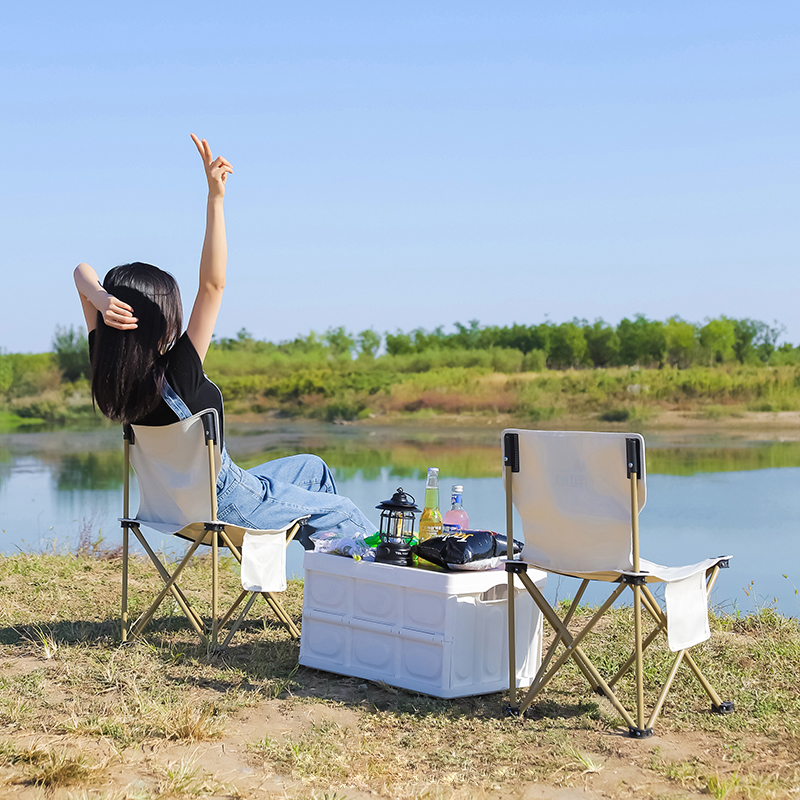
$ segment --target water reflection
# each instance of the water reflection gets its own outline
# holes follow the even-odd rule
[[[449,444],[400,442],[389,447],[371,448],[368,441],[342,446],[321,446],[311,451],[321,457],[344,479],[351,479],[359,472],[366,480],[376,480],[388,469],[393,477],[417,479],[426,472],[428,465],[438,465],[442,477],[462,476],[472,478],[496,477],[500,475],[498,446],[484,446]],[[245,469],[272,459],[290,455],[297,451],[274,449],[239,457],[238,461]],[[234,439],[228,448],[236,459],[237,443]]]
[[[695,446],[669,447],[649,447],[647,451],[647,465],[649,473],[682,476],[689,476],[701,473],[713,473],[734,472],[780,468],[793,468],[800,467],[800,442],[773,442],[769,443],[751,443],[746,446],[719,446],[699,444]]]
[[[462,444],[458,442],[421,442],[405,441],[382,447],[371,447],[368,439],[339,445],[320,442],[313,452],[320,456],[344,478],[352,477],[359,472],[368,480],[377,479],[385,469],[398,478],[419,478],[431,464],[438,466],[442,477],[481,478],[501,476],[500,442],[488,444]],[[649,474],[656,474],[688,476],[703,473],[737,472],[775,468],[800,467],[800,442],[756,442],[726,446],[695,442],[678,446],[647,445],[647,468]],[[241,465],[247,468],[271,459],[293,454],[298,451],[279,447],[245,455],[239,458]],[[228,448],[235,457],[242,443],[233,438]]]
[[[124,457],[121,450],[115,450],[62,455],[57,463],[56,474],[56,482],[58,491],[68,492],[73,491],[114,489],[122,486]]]
[[[796,570],[800,537],[800,442],[750,442],[740,439],[669,437],[648,436],[649,501],[642,518],[644,555],[667,564],[689,563],[725,551],[734,553],[733,569],[721,577],[716,601],[747,610],[774,599],[784,613],[797,614],[800,609],[791,582],[800,583]],[[439,466],[443,481],[442,504],[446,503],[450,483],[465,483],[465,502],[475,525],[502,531],[504,524],[498,430],[441,431],[281,424],[273,427],[239,425],[233,428],[228,445],[234,458],[245,467],[297,452],[316,452],[333,467],[339,488],[376,520],[375,503],[390,496],[399,484],[416,496],[422,496],[426,466]],[[112,429],[92,431],[35,433],[0,436],[0,552],[12,554],[16,550],[73,549],[87,525],[113,547],[119,534],[123,461],[120,431]],[[290,574],[302,574],[302,549],[291,546],[288,561]],[[553,578],[551,590],[563,597],[568,588]],[[745,590],[754,581],[750,598]]]

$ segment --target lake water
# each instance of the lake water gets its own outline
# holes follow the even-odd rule
[[[713,555],[732,553],[731,569],[721,572],[712,600],[721,610],[748,612],[763,606],[775,606],[785,615],[800,616],[800,601],[795,587],[800,581],[800,442],[750,441],[745,437],[702,437],[680,434],[647,436],[648,500],[640,519],[643,557],[668,565],[688,564]],[[228,445],[233,458],[245,467],[294,452],[314,452],[324,457],[334,470],[340,492],[351,497],[377,525],[376,503],[390,497],[399,486],[422,500],[426,466],[440,466],[443,511],[453,483],[462,483],[472,527],[504,530],[504,500],[500,474],[499,431],[397,428],[274,423],[230,426]],[[0,436],[0,552],[11,554],[18,551],[74,551],[82,535],[92,540],[102,535],[106,547],[119,544],[122,488],[122,449],[119,429],[102,428],[89,432],[20,432]],[[574,583],[550,576],[547,593],[551,598],[572,596]],[[302,575],[302,547],[293,543],[288,550],[289,575]],[[174,539],[164,539],[163,548],[174,548]],[[586,597],[592,603],[601,597]]]

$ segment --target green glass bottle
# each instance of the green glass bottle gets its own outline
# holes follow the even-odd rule
[[[439,487],[438,468],[428,467],[424,506],[419,525],[419,539],[422,541],[442,534],[443,524],[442,516],[439,507]]]

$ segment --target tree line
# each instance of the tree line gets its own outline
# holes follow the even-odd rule
[[[800,364],[800,348],[787,343],[778,344],[784,330],[783,325],[746,318],[736,319],[724,316],[706,320],[703,324],[686,321],[676,316],[664,321],[652,320],[640,313],[631,319],[624,317],[616,327],[599,318],[592,323],[580,319],[559,323],[548,321],[530,325],[482,326],[477,319],[465,324],[457,322],[449,333],[441,326],[429,331],[419,327],[409,332],[380,333],[370,328],[354,335],[342,327],[331,328],[321,335],[314,332],[279,343],[257,340],[244,328],[235,337],[214,339],[211,350],[247,352],[301,357],[305,360],[348,360],[371,361],[385,356],[398,357],[459,351],[516,351],[524,356],[520,363],[530,370],[630,366],[646,368],[709,366],[730,363],[778,366]],[[86,336],[80,328],[58,326],[53,339],[53,353],[64,380],[71,381],[89,377],[90,373]],[[11,380],[11,364],[0,356],[0,392]]]
[[[222,350],[273,350],[288,354],[325,354],[337,357],[374,359],[384,352],[391,357],[451,350],[516,350],[529,357],[525,362],[555,369],[625,366],[638,366],[646,368],[706,366],[729,363],[761,365],[800,364],[800,349],[788,343],[777,344],[785,329],[777,322],[771,325],[758,320],[721,317],[708,320],[702,324],[686,321],[676,316],[664,321],[652,320],[639,313],[632,319],[624,318],[616,327],[599,318],[592,323],[577,319],[561,323],[546,321],[535,325],[481,326],[478,320],[454,324],[455,331],[447,332],[440,326],[431,331],[419,327],[409,332],[379,333],[369,328],[354,336],[343,327],[332,328],[320,336],[314,333],[278,344],[257,341],[244,329],[234,338],[221,339],[214,344]]]

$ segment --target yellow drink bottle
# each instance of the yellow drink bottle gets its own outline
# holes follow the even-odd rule
[[[439,489],[438,468],[432,467],[428,469],[424,506],[419,525],[419,539],[422,541],[442,534],[443,526],[442,516],[439,507]]]

